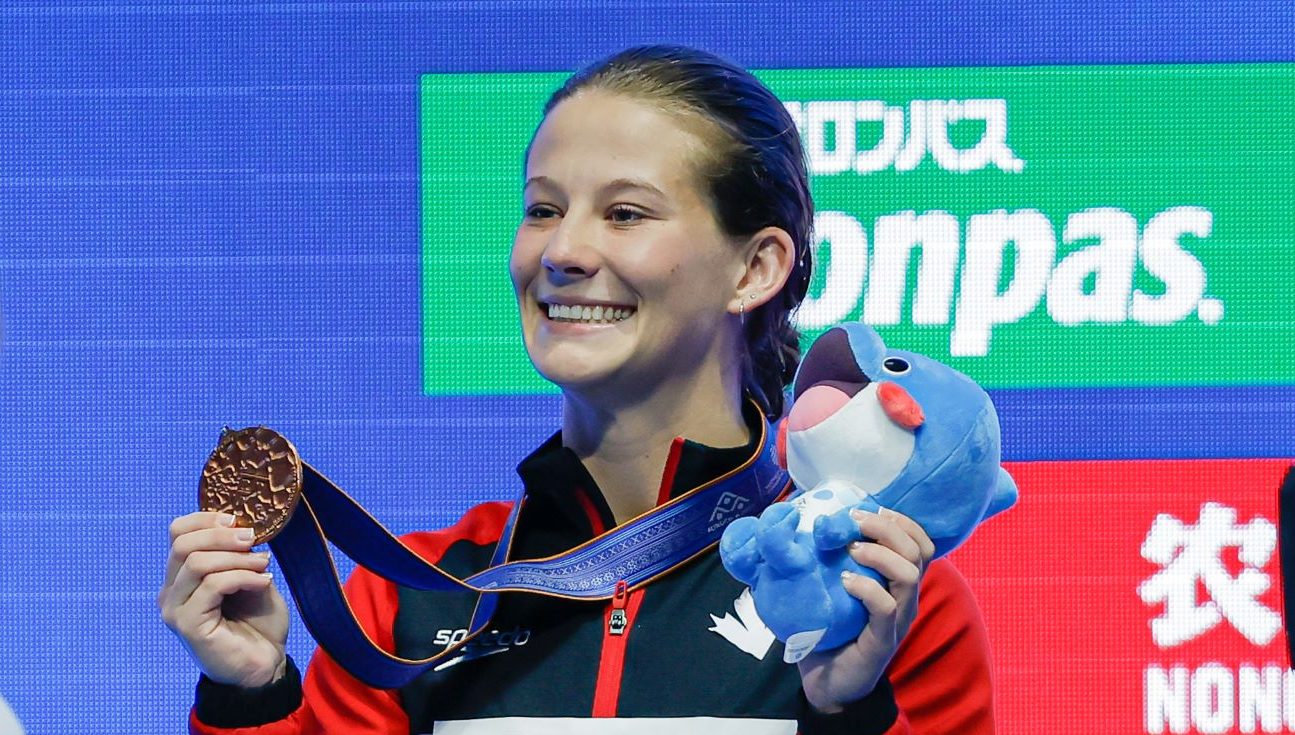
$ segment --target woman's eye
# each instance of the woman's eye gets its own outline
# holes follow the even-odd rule
[[[556,216],[557,212],[552,208],[546,205],[535,205],[525,209],[525,217],[535,219],[546,219]]]
[[[616,206],[611,209],[609,213],[609,217],[613,223],[620,224],[629,224],[643,219],[644,214],[634,209],[623,206]]]

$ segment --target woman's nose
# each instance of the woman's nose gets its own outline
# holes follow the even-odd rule
[[[597,249],[589,239],[591,235],[572,218],[567,216],[553,233],[546,245],[541,257],[541,263],[545,270],[561,282],[565,282],[588,278],[597,272],[599,262]]]

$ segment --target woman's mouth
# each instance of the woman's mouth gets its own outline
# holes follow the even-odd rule
[[[550,321],[562,323],[591,324],[614,324],[625,320],[632,316],[637,310],[633,307],[614,305],[598,305],[560,304],[539,302],[541,312],[546,314]]]

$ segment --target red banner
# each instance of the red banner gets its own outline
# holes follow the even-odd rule
[[[1075,733],[1218,733],[1295,732],[1295,674],[1288,671],[1281,620],[1280,575],[1276,533],[1278,487],[1292,460],[1185,460],[1009,463],[1008,468],[1021,489],[1018,506],[989,522],[952,558],[971,582],[986,618],[994,653],[999,731],[1007,735]]]

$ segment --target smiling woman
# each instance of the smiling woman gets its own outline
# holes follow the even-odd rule
[[[568,98],[549,113],[537,133],[528,158],[524,218],[517,231],[511,262],[527,349],[538,371],[569,393],[612,398],[617,395],[731,396],[728,414],[740,426],[739,328],[734,317],[746,299],[753,301],[781,285],[790,256],[785,234],[766,234],[767,242],[753,244],[751,261],[765,270],[748,276],[746,249],[720,230],[693,165],[685,165],[704,144],[700,136],[680,125],[676,117],[620,95],[591,91]],[[583,323],[583,310],[602,306],[629,312],[629,317],[613,325]],[[581,323],[547,319],[548,303],[582,307]]]
[[[547,558],[580,547],[617,555],[616,593],[605,603],[532,595],[502,594],[485,636],[470,637],[477,597],[406,589],[359,569],[346,587],[352,608],[374,642],[405,659],[421,659],[458,647],[458,654],[398,691],[372,690],[319,652],[304,682],[284,652],[287,612],[247,539],[214,513],[176,519],[166,583],[159,598],[165,621],[183,638],[204,671],[190,728],[197,733],[443,732],[754,733],[987,733],[993,728],[985,638],[976,607],[962,579],[945,561],[930,565],[932,542],[917,524],[899,515],[861,517],[853,557],[890,580],[887,588],[857,574],[840,582],[871,614],[859,640],[788,667],[748,602],[743,586],[724,573],[712,545],[646,581],[628,582],[643,560],[610,541],[627,523],[680,509],[702,487],[772,464],[771,426],[783,413],[783,392],[799,364],[799,337],[789,318],[809,287],[812,210],[800,137],[784,106],[749,73],[716,56],[683,47],[648,46],[629,49],[578,72],[553,95],[527,152],[523,202],[509,263],[526,349],[537,371],[562,389],[562,429],[518,465],[526,490],[509,543],[502,543],[509,506],[498,502],[474,508],[450,530],[406,535],[406,545],[460,578],[483,570],[501,545],[509,560]],[[736,506],[727,496],[701,517],[720,531]]]

